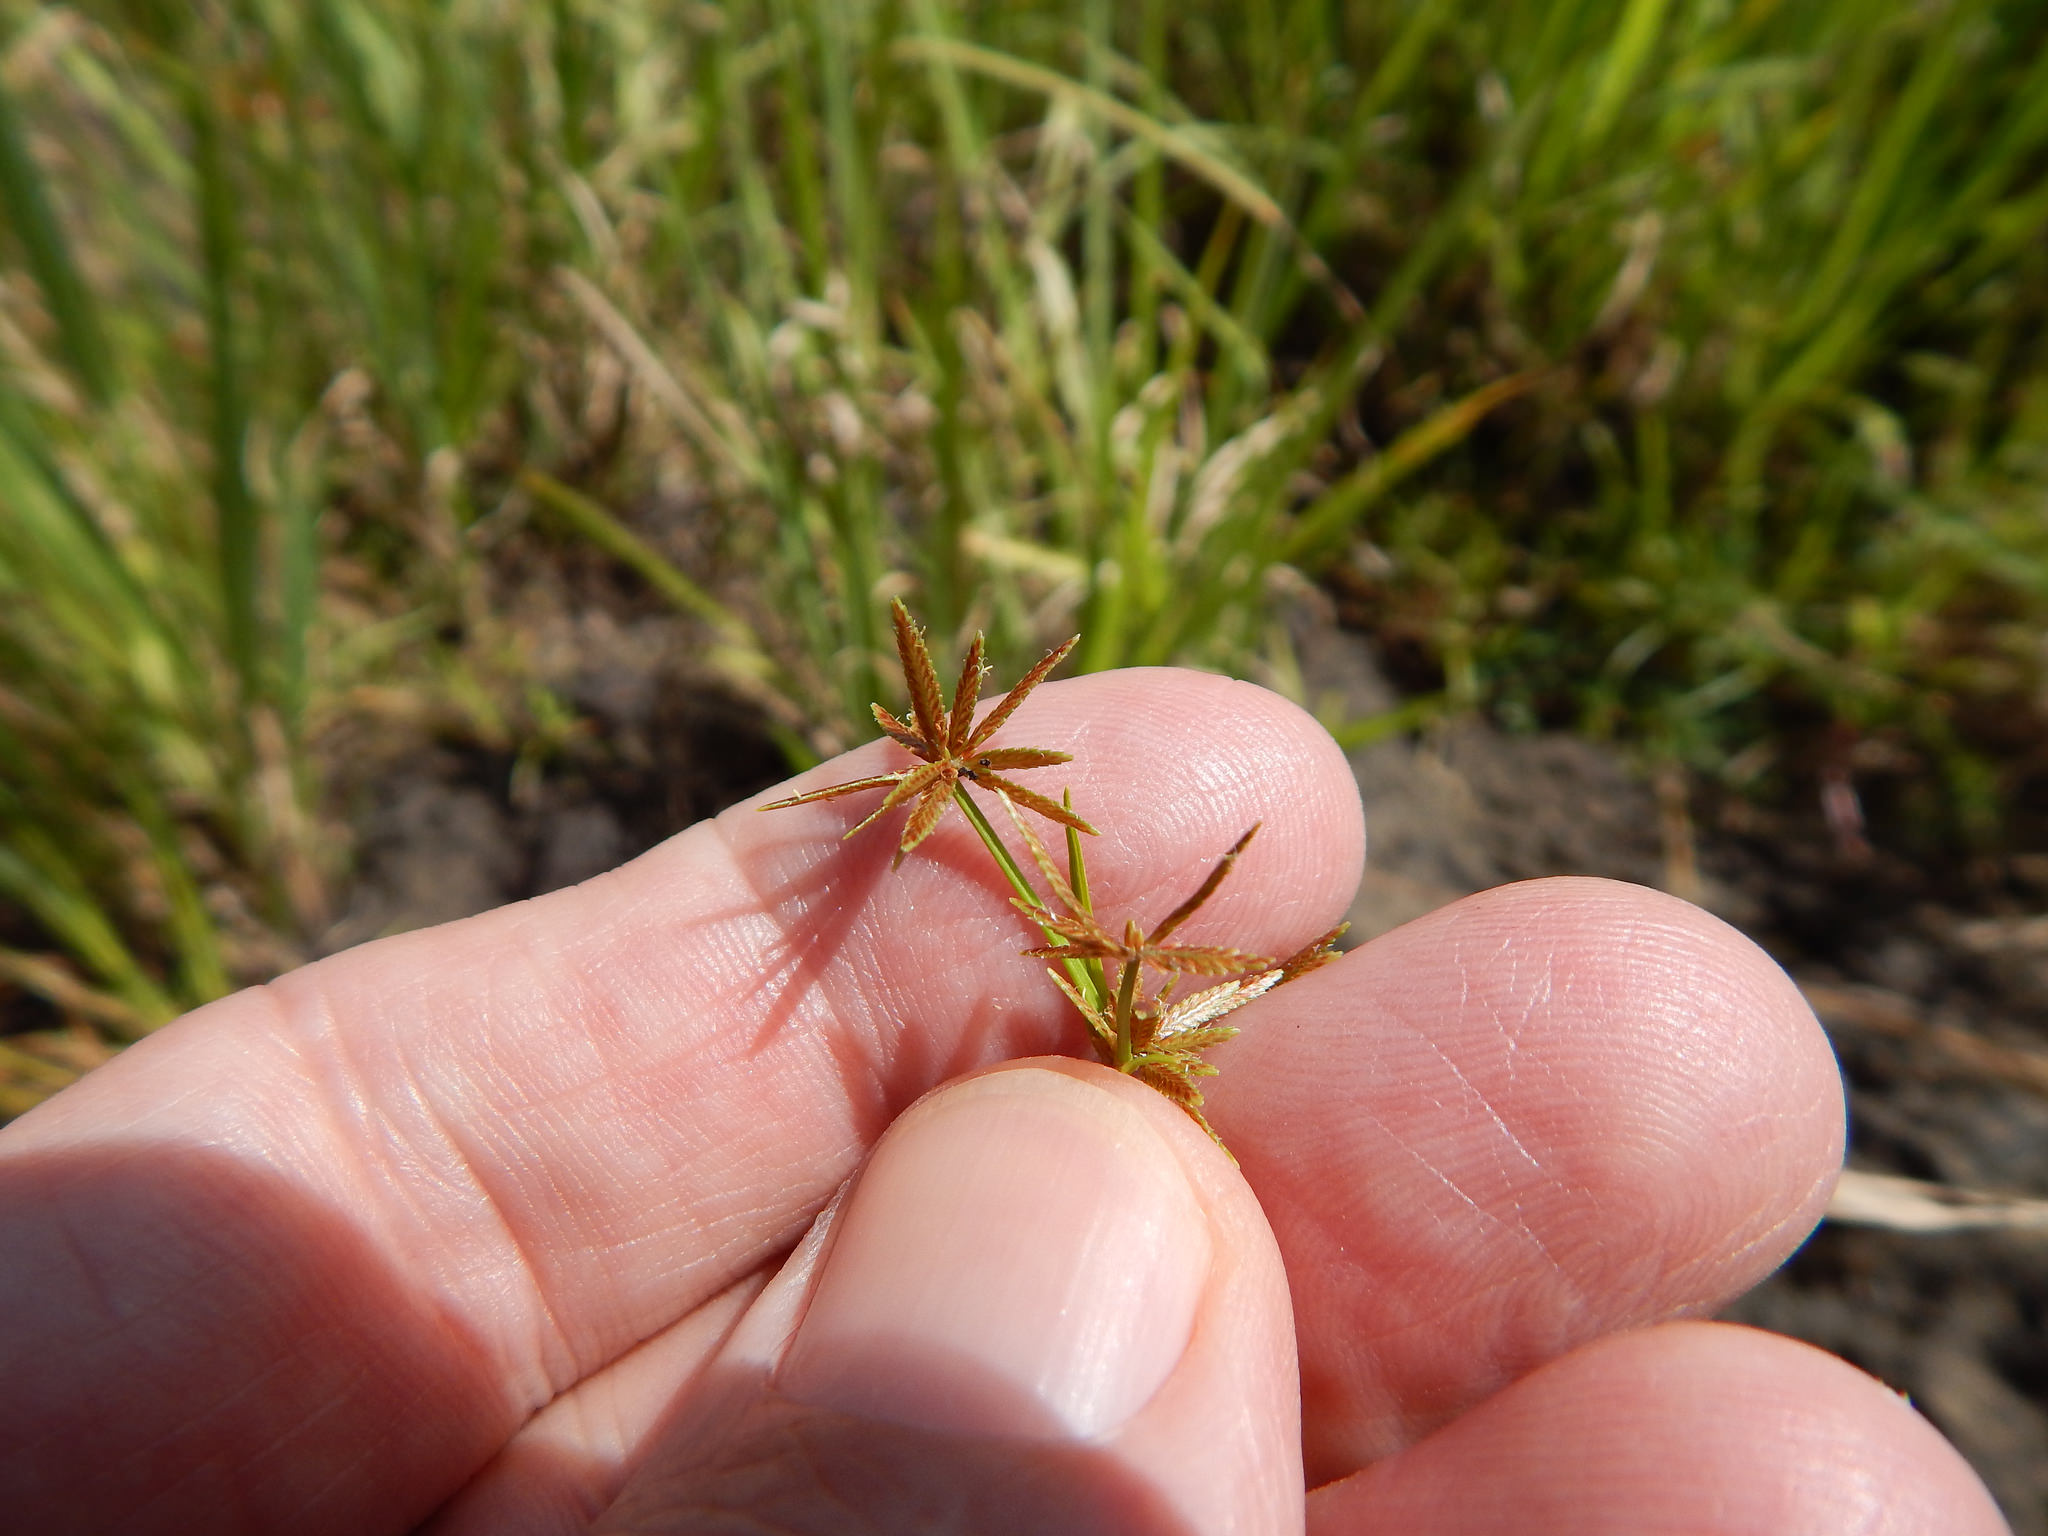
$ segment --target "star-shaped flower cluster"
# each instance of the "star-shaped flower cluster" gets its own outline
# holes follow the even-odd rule
[[[1054,648],[976,725],[974,716],[984,676],[984,639],[977,633],[968,650],[950,708],[945,700],[924,638],[899,599],[890,610],[911,707],[909,723],[875,703],[873,717],[886,734],[918,759],[917,765],[777,800],[762,809],[781,809],[876,790],[886,791],[879,806],[845,835],[850,836],[897,806],[910,805],[895,857],[898,865],[932,833],[949,805],[957,802],[1017,894],[1013,902],[1053,941],[1022,953],[1060,963],[1049,974],[1087,1022],[1093,1046],[1105,1064],[1141,1079],[1179,1105],[1221,1145],[1206,1117],[1196,1080],[1217,1073],[1201,1053],[1239,1033],[1223,1019],[1273,988],[1332,960],[1342,925],[1279,963],[1234,947],[1169,942],[1210,898],[1258,831],[1256,823],[1225,853],[1194,892],[1148,931],[1130,917],[1117,929],[1095,915],[1078,834],[1096,831],[1070,807],[1016,784],[1006,773],[1069,762],[1070,754],[1050,749],[988,745],[1025,698],[1070,653],[1078,637]],[[1045,901],[965,789],[971,784],[999,796],[1053,899]],[[1063,873],[1018,808],[1023,807],[1067,828],[1068,869]],[[1228,978],[1176,1001],[1172,995],[1182,975]],[[1148,970],[1165,978],[1149,993],[1143,982]]]
[[[900,599],[891,608],[897,648],[911,700],[912,722],[901,721],[877,702],[871,709],[883,732],[922,760],[919,766],[857,780],[773,802],[761,809],[780,809],[883,788],[889,790],[879,806],[845,835],[851,836],[899,805],[915,802],[903,830],[895,861],[898,866],[936,827],[960,784],[973,784],[997,792],[1051,820],[1092,835],[1096,829],[1066,807],[1007,779],[1006,772],[1071,762],[1071,754],[1049,749],[986,745],[1028,695],[1071,651],[1079,636],[1058,645],[1030,669],[978,726],[972,722],[985,674],[983,637],[977,632],[969,648],[949,711],[925,641]]]

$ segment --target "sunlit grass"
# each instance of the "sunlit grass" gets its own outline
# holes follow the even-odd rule
[[[1430,666],[1403,723],[1455,709],[1613,734],[1750,788],[1797,778],[1796,730],[1910,763],[1929,828],[1990,830],[2013,783],[1975,722],[2034,709],[2048,584],[2048,390],[2042,352],[2048,198],[2048,20],[2024,4],[1508,3],[836,3],[433,5],[406,0],[71,9],[10,1],[0,30],[0,899],[14,910],[0,981],[116,1038],[316,950],[341,867],[322,825],[332,730],[368,697],[429,696],[512,745],[559,729],[482,600],[480,526],[591,541],[701,624],[703,671],[760,702],[794,763],[859,740],[887,665],[886,600],[909,592],[944,646],[984,627],[1001,675],[1078,629],[1086,668],[1169,661],[1287,677],[1274,600],[1324,576]],[[687,569],[630,512],[681,486],[709,524]]]

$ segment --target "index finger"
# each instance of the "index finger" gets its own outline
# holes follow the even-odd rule
[[[895,875],[889,831],[836,840],[869,806],[853,800],[761,815],[743,806],[578,889],[337,956],[176,1023],[0,1136],[0,1243],[10,1300],[0,1357],[11,1390],[0,1416],[0,1494],[82,1525],[81,1497],[113,1519],[162,1508],[167,1529],[225,1484],[257,1528],[367,1530],[413,1523],[463,1480],[533,1409],[755,1268],[792,1239],[897,1110],[943,1080],[991,1060],[1080,1047],[1078,1024],[1020,950],[1035,938],[956,815]],[[1074,753],[1061,772],[1096,825],[1089,866],[1104,910],[1163,916],[1252,820],[1266,830],[1184,936],[1284,954],[1327,926],[1348,900],[1363,854],[1357,794],[1335,745],[1306,715],[1261,689],[1200,675],[1154,670],[1044,687],[1006,726],[1005,739]],[[898,767],[898,749],[878,743],[791,787]]]

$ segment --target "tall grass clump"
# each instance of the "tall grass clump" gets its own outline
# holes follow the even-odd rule
[[[1274,600],[1322,580],[1380,633],[1429,708],[1620,734],[1735,783],[1795,786],[1811,766],[1921,785],[1927,826],[1991,828],[2015,784],[1992,727],[2030,711],[2045,602],[2041,225],[2048,216],[2048,18],[2020,3],[1410,0],[968,4],[633,0],[500,5],[371,0],[67,7],[3,0],[0,25],[0,903],[11,980],[122,1035],[318,948],[339,864],[325,789],[348,721],[376,709],[510,743],[546,728],[518,635],[492,601],[491,550],[508,538],[592,541],[694,619],[702,671],[758,701],[797,762],[855,740],[889,665],[888,602],[908,593],[950,649],[979,629],[1007,672],[1078,628],[1083,668],[1169,661],[1289,676]]]
[[[328,920],[335,853],[321,838],[322,740],[352,691],[395,677],[443,690],[459,655],[421,655],[420,636],[463,613],[464,446],[516,382],[503,302],[517,230],[497,201],[511,168],[386,117],[401,101],[316,93],[300,71],[323,21],[347,29],[346,8],[231,13],[139,6],[91,16],[63,7],[8,7],[0,82],[0,199],[7,211],[0,311],[0,856],[0,978],[121,1039],[308,955]],[[476,89],[463,62],[438,87]]]
[[[1794,789],[1818,776],[1905,788],[1922,835],[1979,839],[1999,829],[2026,782],[2016,742],[2040,731],[2038,625],[2048,549],[2043,477],[2043,220],[2048,217],[2048,17],[2026,6],[1675,6],[1503,8],[1482,40],[1445,18],[1437,57],[1469,60],[1408,107],[1393,146],[1366,165],[1365,246],[1413,247],[1391,223],[1416,133],[1465,167],[1462,180],[1441,181],[1444,280],[1395,336],[1377,404],[1399,423],[1402,390],[1458,389],[1479,368],[1543,368],[1546,380],[1470,453],[1388,499],[1370,457],[1348,483],[1380,503],[1362,521],[1375,547],[1353,565],[1360,591],[1427,646],[1451,702],[1484,704],[1508,719],[1627,734],[1740,785]]]

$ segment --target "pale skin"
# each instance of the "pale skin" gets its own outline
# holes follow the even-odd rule
[[[1801,1344],[1699,1321],[1777,1265],[1821,1214],[1842,1155],[1842,1091],[1824,1038],[1785,977],[1732,929],[1656,892],[1595,881],[1539,882],[1483,894],[1408,926],[1244,1009],[1209,1102],[1241,1170],[1156,1093],[1090,1064],[1022,1059],[1083,1048],[1071,1007],[1020,950],[1037,941],[956,814],[895,873],[888,825],[839,841],[869,807],[854,799],[761,814],[744,805],[581,887],[456,924],[365,946],[196,1012],[0,1133],[0,1500],[23,1530],[320,1532],[831,1531],[1413,1532],[1990,1533],[2005,1529],[1976,1479],[1937,1434],[1884,1386]],[[1185,937],[1285,955],[1342,915],[1364,846],[1348,769],[1311,720],[1269,693],[1204,675],[1148,672],[1045,685],[1004,736],[1075,754],[1056,774],[1104,833],[1089,844],[1098,911],[1156,918],[1256,819],[1264,830]],[[879,742],[760,799],[901,766],[901,749]],[[826,1227],[790,1253],[864,1162]]]

